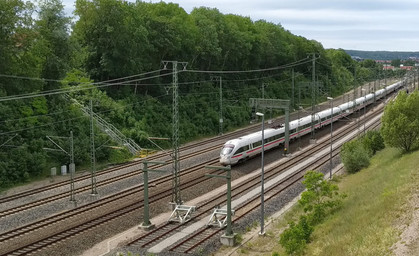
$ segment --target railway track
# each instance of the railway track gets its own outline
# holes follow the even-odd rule
[[[67,180],[29,190],[28,190],[8,196],[0,197],[0,204],[5,203],[24,197],[32,196],[39,193],[69,185],[71,181]],[[136,161],[120,165],[110,168],[104,170],[96,173],[96,177],[104,176],[104,175],[119,171],[123,169],[141,164],[142,160]],[[230,135],[222,135],[222,136],[209,139],[189,145],[180,148],[180,153],[202,146],[207,145],[214,142],[221,141],[223,137],[231,136]],[[161,152],[149,156],[143,159],[143,160],[154,161],[152,160],[167,161],[166,167],[167,166],[171,165],[173,161],[170,158],[165,152]],[[74,178],[74,182],[79,182],[91,179],[91,174],[85,174]],[[193,152],[185,155],[180,155],[180,160],[184,160],[195,156],[199,154],[199,152]],[[202,150],[201,152],[205,153],[219,148],[223,144],[221,143]],[[232,137],[241,132],[237,131],[232,133]],[[159,167],[165,166],[166,165],[159,165]],[[160,160],[165,157],[167,159]],[[132,177],[128,175],[127,178]]]
[[[201,150],[201,153],[209,152],[209,151],[220,148],[228,139],[234,138],[260,130],[259,124],[254,124],[243,129],[234,131],[226,134],[221,135],[183,146],[180,149],[180,153],[185,152],[202,146],[206,146],[212,143],[218,143],[214,146]],[[67,180],[18,193],[8,196],[0,197],[0,205],[18,199],[35,195],[42,192],[55,189],[69,185],[71,181]],[[106,169],[96,173],[96,177],[100,177],[110,173],[117,172],[123,169],[140,164],[140,160]],[[160,152],[158,153],[144,158],[150,161],[154,160],[167,161],[169,166],[173,161],[168,157],[166,152]],[[91,179],[91,174],[86,174],[74,178],[74,182],[81,182]],[[180,161],[196,156],[200,153],[195,151],[184,156],[181,155]],[[116,178],[110,178],[109,181],[102,181],[97,185],[100,186],[111,184],[112,180],[117,181],[123,180],[123,178],[120,179]],[[125,174],[121,177],[130,178],[138,174],[140,170],[136,170],[133,174]],[[34,202],[33,205],[36,206],[42,205],[41,201],[46,202],[52,202],[43,198],[40,202]],[[77,193],[88,191],[87,186],[85,186],[74,193]],[[284,116],[274,121],[276,123],[280,123],[284,121]],[[8,215],[5,210],[0,213],[0,218]],[[22,209],[31,209],[27,206],[22,206]],[[70,192],[66,192],[66,196],[70,196]],[[12,213],[17,211],[9,210]],[[296,113],[292,113],[291,115],[296,115]]]
[[[180,241],[171,246],[168,250],[183,253],[190,253],[204,243],[224,231],[219,229],[215,230],[205,226],[203,226]],[[167,237],[176,235],[176,233],[185,228],[185,224],[175,224],[167,223],[129,243],[128,246],[132,247],[151,248]],[[291,174],[282,182],[276,186],[272,186],[265,191],[265,201],[269,201],[271,198],[275,197],[298,182],[303,178],[305,171],[318,168],[325,164],[330,160],[329,153],[325,153],[321,158],[316,161],[300,168],[300,171]],[[272,169],[265,171],[265,183],[279,174],[290,168],[320,150],[329,148],[328,141],[316,145],[307,151],[292,159]],[[201,205],[198,206],[198,212],[186,225],[191,226],[200,221],[205,217],[214,205],[226,204],[225,193],[219,196],[215,197]],[[260,196],[256,195],[249,201],[244,202],[239,206],[235,208],[236,212],[243,212],[240,214],[236,214],[232,221],[234,222],[244,217],[255,209],[260,207]],[[246,182],[234,186],[232,190],[232,200],[260,185],[260,178],[256,176],[251,179],[247,179]],[[352,124],[352,128],[341,132],[340,134],[336,134],[335,141],[358,129],[357,124]],[[340,147],[333,150],[333,157],[337,156],[340,151]],[[380,124],[378,122],[368,128],[374,128]],[[249,209],[245,210],[250,205],[255,205]]]
[[[123,217],[137,210],[141,209],[140,200],[130,205],[117,210],[95,219],[91,220],[87,223],[69,228],[65,230],[58,231],[54,234],[45,237],[37,241],[31,242],[9,251],[4,252],[0,252],[3,255],[26,255],[41,250],[54,244],[57,244],[65,240],[102,225],[118,218]],[[44,225],[43,223],[39,226],[32,225],[32,230],[28,231],[28,227],[18,228],[21,230],[15,230],[16,233],[12,235],[0,234],[0,244],[6,244],[13,243],[14,238],[35,232],[36,230],[40,230],[51,224],[51,223]],[[177,248],[184,248],[180,250],[189,251],[193,249],[188,249],[188,246],[180,245]],[[218,162],[218,157],[215,161],[212,160],[205,164],[212,165]],[[192,184],[191,182],[190,186],[195,186],[200,183]],[[203,210],[206,209],[202,206],[198,207]],[[198,240],[202,243],[203,238]],[[196,180],[196,178],[191,178],[191,180]],[[171,194],[168,190],[166,193]],[[201,183],[206,180],[204,178]],[[203,237],[207,237],[207,235],[203,235]],[[14,232],[7,232],[11,234]],[[171,180],[170,176],[168,180]]]
[[[22,211],[32,210],[36,207],[44,205],[66,198],[70,197],[70,191],[66,191],[68,192],[57,194],[53,194],[50,196],[34,201],[11,208],[0,211],[0,219],[17,213],[22,213]],[[138,169],[131,172],[125,173],[118,176],[108,178],[104,180],[96,182],[96,187],[102,187],[108,185],[115,184],[113,183],[136,177],[142,174],[142,169]],[[214,145],[198,152],[193,152],[187,155],[180,157],[180,160],[183,160],[194,157],[201,154],[213,151],[219,149],[221,145]],[[50,188],[38,190],[30,191],[25,192],[25,196],[32,196],[42,191],[42,192],[51,189],[70,184],[67,182],[61,182],[61,184],[55,184]],[[88,185],[83,186],[75,189],[74,194],[82,193],[90,190],[92,186]],[[155,165],[149,169],[156,169],[166,167],[170,167],[171,163],[170,161],[169,163],[165,164]],[[8,202],[16,199],[15,195],[10,197],[2,202]],[[141,164],[141,162],[137,162],[128,166],[133,166]],[[79,180],[85,180],[81,176]],[[127,168],[124,166],[117,169]],[[117,170],[111,170],[112,173]]]
[[[67,221],[72,218],[76,217],[80,217],[81,214],[89,214],[103,210],[99,207],[101,207],[111,203],[117,205],[126,204],[125,202],[129,196],[134,196],[137,200],[130,202],[129,206],[135,206],[135,209],[139,209],[138,207],[142,206],[143,199],[141,195],[137,195],[143,191],[143,186],[141,185],[134,189],[128,189],[119,193],[114,194],[99,200],[91,204],[82,206],[75,209],[51,216],[46,220],[42,220],[11,230],[0,235],[0,243],[8,241],[12,241],[12,239],[21,237],[35,231],[40,230],[48,226],[49,227],[62,221]],[[166,185],[171,183],[172,179],[171,175],[166,175],[156,179],[153,182],[156,186],[165,188],[150,197],[150,202],[158,201],[171,195],[171,187]],[[197,179],[191,180],[185,180],[182,185],[182,188],[187,188],[192,185],[195,185],[203,180],[201,177],[201,180]],[[182,177],[190,175],[203,166],[196,166],[181,173],[180,176]],[[210,160],[202,164],[214,164],[215,160]],[[101,215],[107,215],[104,211]]]

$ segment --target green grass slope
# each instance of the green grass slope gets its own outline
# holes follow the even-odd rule
[[[312,238],[305,251],[305,255],[337,255],[341,256],[352,255],[392,255],[391,247],[399,240],[402,231],[400,227],[408,225],[412,222],[412,212],[418,210],[419,205],[412,205],[409,201],[414,193],[418,193],[419,183],[419,151],[405,155],[401,155],[398,150],[391,148],[386,148],[374,156],[369,167],[355,174],[340,177],[338,183],[341,193],[346,193],[348,197],[344,201],[342,208],[329,217],[321,224],[316,226]],[[302,209],[296,204],[283,218],[274,221],[275,224],[268,228],[265,237],[255,237],[229,255],[286,255],[284,250],[280,246],[278,242],[280,233],[291,219],[297,220]],[[418,249],[412,246],[409,255],[417,255]],[[230,249],[224,248],[214,255],[226,254]],[[415,241],[419,241],[417,231]]]
[[[403,217],[409,209],[408,201],[412,194],[419,185],[419,152],[401,156],[396,149],[385,149],[374,157],[369,168],[363,170],[356,174],[345,176],[339,184],[340,191],[348,195],[341,210],[329,218],[314,231],[312,243],[308,245],[307,255],[390,255],[390,247],[399,240],[399,226],[407,223],[401,223]]]

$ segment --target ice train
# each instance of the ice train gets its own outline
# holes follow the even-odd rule
[[[397,90],[403,85],[402,80],[384,88],[356,99],[355,102],[353,100],[335,107],[331,108],[315,113],[314,129],[320,128],[346,116],[359,109],[374,102],[374,95],[376,100],[380,99]],[[241,162],[261,153],[262,149],[262,132],[258,131],[226,142],[221,150],[220,157],[220,163],[223,165],[233,165]],[[290,122],[289,123],[289,136],[290,140],[297,138],[311,132],[312,114]],[[279,128],[269,128],[264,130],[264,146],[266,150],[276,147],[284,143],[285,135],[285,127]],[[333,112],[333,117],[331,116]]]

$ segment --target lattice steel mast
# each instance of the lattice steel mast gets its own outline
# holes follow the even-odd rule
[[[165,70],[168,63],[172,63],[172,79],[173,101],[173,110],[172,121],[173,125],[172,130],[172,144],[173,150],[172,154],[173,162],[173,177],[172,198],[172,202],[178,205],[182,204],[180,189],[180,179],[178,174],[180,170],[179,153],[179,115],[178,104],[179,106],[178,97],[179,99],[178,90],[178,64],[181,64],[183,66],[183,70],[186,70],[187,62],[169,61],[163,61],[164,66]]]

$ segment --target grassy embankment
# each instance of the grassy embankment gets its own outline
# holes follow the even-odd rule
[[[344,200],[343,207],[333,215],[328,217],[323,223],[315,227],[311,243],[307,245],[306,255],[386,255],[390,253],[389,249],[399,238],[400,231],[396,228],[409,220],[402,218],[408,209],[407,203],[413,190],[419,186],[419,152],[402,155],[395,149],[387,148],[380,152],[373,158],[369,167],[355,174],[342,176],[338,182],[340,193],[345,193],[349,196]],[[296,219],[301,212],[301,207],[294,206],[287,214],[268,229],[266,237],[252,240],[236,251],[240,255],[273,255],[274,252],[285,255],[284,251],[278,243],[280,230],[284,229],[289,219]]]

